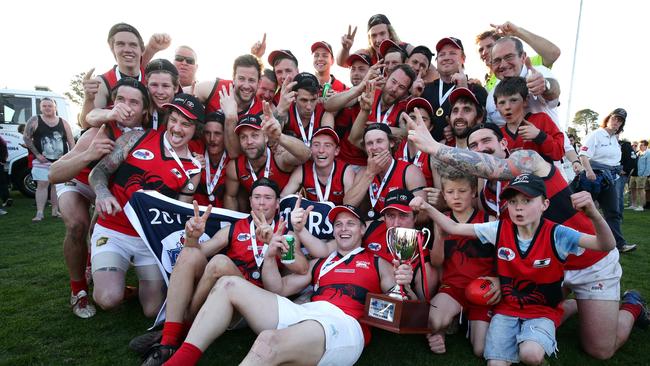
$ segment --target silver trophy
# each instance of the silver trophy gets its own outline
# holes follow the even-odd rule
[[[430,231],[426,228],[419,230],[407,228],[395,227],[388,229],[386,235],[386,242],[390,252],[397,261],[401,264],[411,264],[420,255],[419,247],[424,247],[429,240],[431,235]],[[389,291],[388,295],[399,300],[407,300],[408,297],[401,285],[396,285]]]

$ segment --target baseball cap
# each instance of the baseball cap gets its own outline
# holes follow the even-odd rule
[[[478,100],[474,94],[470,89],[463,87],[456,87],[452,92],[449,97],[450,105],[454,105],[456,101],[459,97],[465,97],[469,99],[478,107],[482,107]]]
[[[111,93],[115,92],[119,87],[124,86],[128,86],[137,89],[142,93],[143,97],[143,101],[147,101],[144,103],[148,103],[149,98],[149,94],[147,88],[140,82],[136,79],[131,77],[122,77],[113,88],[111,91]]]
[[[501,140],[504,138],[503,133],[499,127],[496,124],[492,123],[481,123],[471,128],[467,135],[467,140],[469,141],[470,136],[475,132],[482,129],[489,129],[493,131],[499,140]]]
[[[296,83],[291,90],[296,91],[299,89],[314,89],[318,90],[320,88],[320,84],[316,76],[310,73],[306,72],[301,72],[294,77],[293,82],[294,80]]]
[[[611,112],[610,115],[612,115],[620,117],[625,121],[627,116],[627,113],[625,109],[621,108],[617,108]]]
[[[335,220],[338,215],[343,212],[347,212],[355,216],[361,221],[364,222],[361,218],[362,216],[359,211],[357,207],[345,204],[343,205],[338,205],[331,209],[327,216],[330,223],[334,223]]]
[[[144,43],[142,38],[139,32],[136,28],[129,24],[125,23],[117,23],[111,27],[108,34],[107,40],[110,44],[110,40],[116,33],[123,32],[128,32],[134,34],[138,39],[141,45],[145,44]]]
[[[428,100],[425,99],[420,97],[416,97],[410,99],[407,104],[406,109],[407,114],[412,112],[416,107],[419,108],[425,109],[431,118],[434,115],[433,108]]]
[[[403,50],[400,45],[389,39],[385,39],[385,40],[381,42],[379,49],[379,53],[382,58],[385,57],[385,56],[389,49],[394,47]]]
[[[460,39],[453,37],[445,37],[440,40],[436,45],[436,52],[440,53],[440,49],[445,45],[450,44],[459,49],[463,51],[464,51],[464,48]]]
[[[420,46],[416,46],[411,52],[409,55],[409,57],[413,55],[418,53],[424,55],[430,63],[432,59],[433,55],[433,53],[428,47],[421,45]]]
[[[190,94],[182,93],[178,93],[174,98],[172,102],[163,104],[163,107],[168,108],[173,108],[180,112],[186,117],[192,120],[195,120],[201,123],[204,123],[205,115],[203,104],[194,96]]]
[[[251,194],[257,187],[264,186],[271,188],[276,194],[277,199],[280,195],[280,189],[277,183],[276,182],[265,177],[261,177],[254,182],[253,183],[251,187]]]
[[[221,124],[225,124],[225,115],[222,110],[217,110],[217,111],[207,114],[205,118],[205,122],[217,122]]]
[[[367,26],[368,30],[374,26],[381,24],[391,25],[389,24],[391,24],[389,20],[386,15],[382,14],[375,14],[369,18]]]
[[[349,55],[346,61],[346,64],[349,68],[356,61],[360,61],[367,64],[368,66],[372,66],[372,61],[370,56],[364,53],[354,53],[350,55]]]
[[[239,120],[234,130],[237,135],[241,129],[245,127],[250,127],[257,130],[261,129],[261,125],[262,121],[260,116],[252,114],[249,114],[242,116]]]
[[[175,77],[178,77],[178,71],[176,67],[169,61],[165,59],[156,59],[151,61],[146,65],[145,70],[145,75],[148,75],[153,72],[159,71],[163,71],[168,73]]]
[[[379,130],[383,131],[390,137],[392,136],[392,132],[389,125],[388,124],[380,123],[372,123],[368,125],[367,125],[364,130],[364,137],[369,132],[373,130]]]
[[[385,206],[380,213],[383,214],[388,209],[395,209],[405,213],[413,212],[409,205],[414,196],[409,190],[405,189],[397,189],[388,193],[388,194],[385,200]]]
[[[508,199],[512,197],[517,193],[521,193],[530,198],[533,198],[539,196],[547,197],[546,188],[543,179],[533,174],[529,174],[521,174],[510,180],[509,184],[503,191],[501,195],[502,199]]]
[[[275,50],[270,53],[268,57],[268,61],[270,65],[274,67],[276,61],[279,60],[287,58],[292,60],[296,63],[296,67],[298,65],[298,61],[297,59],[290,50]]]
[[[340,141],[339,137],[333,128],[332,128],[328,126],[321,126],[315,130],[312,136],[312,141],[316,136],[321,135],[328,135],[333,138],[336,144],[339,145]]]
[[[328,42],[322,41],[317,41],[311,45],[311,52],[313,53],[319,48],[325,48],[333,57],[333,51],[331,46]]]

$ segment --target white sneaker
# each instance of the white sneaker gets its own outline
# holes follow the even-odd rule
[[[0,209],[0,216],[3,215],[7,214],[8,212],[6,210]]]
[[[72,309],[73,313],[79,317],[84,319],[92,317],[96,314],[96,309],[93,305],[89,303],[88,295],[85,290],[81,290],[75,295],[71,293],[70,302]]]
[[[638,207],[636,206],[631,205],[626,207],[625,208],[625,209],[634,210]]]
[[[638,206],[634,208],[634,212],[635,211],[643,212],[644,210],[644,208],[640,206]]]

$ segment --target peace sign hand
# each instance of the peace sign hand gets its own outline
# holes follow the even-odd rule
[[[269,244],[268,248],[266,252],[266,256],[270,258],[281,256],[289,250],[289,247],[283,234],[286,225],[286,221],[282,218],[281,218],[277,228],[268,244]]]
[[[341,39],[341,44],[343,48],[343,49],[350,50],[354,42],[354,40],[357,30],[357,29],[356,25],[353,31],[350,24],[348,28],[347,34],[343,35]]]
[[[184,246],[189,247],[198,247],[198,240],[204,232],[207,221],[212,209],[212,205],[209,205],[203,215],[200,215],[199,206],[196,200],[193,201],[194,216],[187,220],[185,227],[185,241]]]
[[[256,214],[255,211],[251,211],[251,216],[253,220],[255,227],[255,232],[256,238],[258,242],[266,243],[270,243],[273,235],[273,229],[271,225],[267,222],[265,217],[263,213]]]

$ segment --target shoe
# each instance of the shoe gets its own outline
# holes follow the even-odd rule
[[[42,214],[40,215],[37,214],[32,220],[32,222],[39,222],[43,220],[44,218],[44,216]]]
[[[13,199],[12,198],[8,198],[7,200],[3,202],[2,207],[11,207],[13,203]]]
[[[0,209],[0,216],[5,215],[8,213],[6,210]]]
[[[71,293],[70,302],[72,309],[73,313],[77,316],[84,319],[92,317],[96,314],[96,308],[89,301],[87,292],[85,290],[81,290],[75,295]]]
[[[647,329],[650,324],[650,320],[648,316],[648,309],[647,304],[645,300],[640,293],[636,290],[628,290],[623,294],[622,301],[623,304],[627,304],[640,305],[642,309],[641,313],[639,315],[635,320],[635,325],[643,329]]]
[[[136,337],[132,339],[129,343],[129,348],[138,353],[142,355],[146,354],[155,344],[159,343],[162,339],[162,329],[157,331],[152,331]]]
[[[630,206],[625,207],[624,209],[634,210],[637,209],[637,206],[630,205]]]
[[[633,251],[637,249],[637,245],[635,244],[624,244],[623,246],[617,247],[620,253],[625,253]]]
[[[158,366],[162,365],[171,358],[178,348],[176,347],[163,345],[159,344],[154,344],[149,350],[144,357],[144,362],[143,360],[142,366]]]
[[[634,208],[634,211],[641,212],[645,211],[644,210],[644,208],[640,206],[638,206]]]

